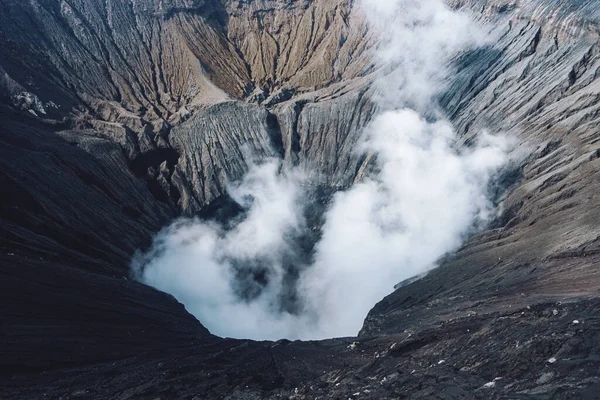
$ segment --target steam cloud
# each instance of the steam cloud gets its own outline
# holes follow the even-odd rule
[[[295,336],[293,328],[299,319],[280,307],[282,297],[290,288],[284,284],[286,261],[294,255],[295,238],[305,229],[302,211],[302,175],[297,171],[285,171],[280,175],[280,161],[269,160],[261,165],[255,165],[238,185],[231,186],[228,191],[230,196],[248,212],[230,228],[214,222],[204,222],[197,220],[180,220],[159,234],[155,239],[150,252],[134,260],[134,270],[141,274],[142,281],[174,295],[180,301],[216,335],[245,338],[276,339]]]
[[[492,176],[506,163],[509,144],[508,140],[482,133],[474,147],[455,150],[455,132],[436,110],[433,99],[444,86],[450,58],[461,50],[482,44],[485,36],[466,14],[449,9],[441,0],[362,0],[362,7],[372,28],[381,32],[382,42],[374,57],[380,72],[376,100],[383,111],[369,125],[356,151],[376,153],[376,173],[350,189],[335,195],[326,214],[321,236],[310,259],[303,258],[298,249],[309,230],[305,217],[306,195],[304,175],[296,169],[285,169],[279,160],[264,160],[253,166],[243,180],[229,188],[229,194],[245,212],[229,223],[180,220],[156,236],[152,249],[133,260],[133,270],[141,281],[172,294],[213,333],[223,336],[258,339],[316,339],[357,334],[370,307],[393,290],[393,284],[434,268],[437,259],[458,247],[475,224],[485,222],[491,209],[486,193]]]

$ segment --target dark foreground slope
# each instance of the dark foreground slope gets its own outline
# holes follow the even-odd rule
[[[37,373],[47,369],[79,365],[93,361],[109,360],[143,350],[164,348],[166,342],[176,343],[209,338],[208,332],[171,297],[127,279],[126,269],[130,255],[172,216],[168,209],[156,204],[145,186],[130,173],[120,148],[113,143],[80,133],[76,138],[63,138],[33,119],[15,122],[10,112],[3,109],[0,113],[2,120],[0,135],[2,197],[0,230],[2,239],[0,246],[0,293],[2,304],[2,354],[0,365],[3,376],[19,373]]]
[[[595,1],[462,1],[455,4],[472,8],[502,31],[497,43],[461,57],[441,104],[458,128],[465,145],[481,127],[508,132],[522,142],[513,167],[502,180],[496,200],[503,212],[488,230],[475,236],[425,278],[399,289],[372,309],[358,338],[303,343],[234,341],[212,337],[174,298],[129,280],[128,264],[135,250],[148,244],[153,234],[179,214],[195,214],[223,194],[225,181],[242,176],[249,162],[237,144],[249,144],[258,155],[281,155],[288,163],[305,163],[327,174],[322,184],[338,189],[354,182],[365,161],[349,152],[372,113],[368,52],[374,41],[349,2],[146,1],[62,2],[0,0],[1,20],[0,86],[4,104],[0,109],[0,299],[0,398],[345,398],[593,398],[599,393],[600,311],[599,291],[600,229],[598,198],[600,180],[598,6]]]

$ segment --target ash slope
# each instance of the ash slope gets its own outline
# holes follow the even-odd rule
[[[371,101],[369,51],[376,43],[350,2],[145,1],[141,2],[31,1],[1,0],[0,81],[4,105],[0,109],[2,202],[1,215],[2,397],[186,398],[348,397],[534,398],[592,397],[598,390],[598,273],[600,226],[597,213],[599,176],[598,113],[598,6],[592,1],[455,1],[453,5],[471,8],[503,32],[495,45],[464,55],[456,62],[457,72],[439,102],[458,127],[465,145],[481,127],[493,127],[519,137],[528,151],[504,178],[497,198],[504,212],[489,230],[475,236],[427,277],[400,288],[372,309],[358,338],[305,343],[232,341],[213,337],[171,297],[128,280],[128,262],[135,249],[147,245],[153,233],[177,215],[193,215],[224,195],[224,182],[241,177],[250,163],[239,143],[249,143],[258,155],[281,155],[290,164],[305,164],[323,173],[321,184],[335,188],[350,186],[369,163],[349,152],[374,111]]]

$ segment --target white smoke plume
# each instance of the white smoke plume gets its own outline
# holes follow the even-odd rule
[[[308,262],[297,254],[298,239],[307,229],[304,213],[303,175],[299,171],[282,169],[280,162],[271,159],[252,168],[242,182],[230,188],[229,194],[246,212],[229,226],[195,220],[179,221],[158,235],[151,250],[133,261],[134,270],[141,281],[172,294],[213,333],[223,336],[257,339],[316,339],[357,334],[369,309],[391,291],[395,283],[430,270],[441,256],[457,249],[476,222],[485,221],[491,207],[486,195],[491,178],[506,163],[509,144],[506,139],[481,134],[478,142],[471,148],[455,149],[455,131],[437,110],[434,99],[443,88],[449,72],[449,60],[458,52],[483,43],[485,36],[466,14],[451,9],[441,0],[362,0],[361,5],[372,28],[381,33],[382,41],[374,60],[379,67],[376,101],[382,111],[367,128],[357,151],[376,154],[375,173],[347,191],[336,194],[326,214],[321,238]],[[289,265],[294,265],[295,274],[289,274]]]
[[[425,272],[433,268],[437,259],[459,246],[476,219],[485,219],[490,206],[485,194],[491,177],[506,161],[506,141],[485,135],[475,148],[457,152],[452,147],[455,136],[451,126],[447,122],[427,123],[413,110],[403,110],[398,112],[386,112],[373,122],[368,133],[367,147],[378,154],[379,174],[336,196],[323,229],[323,239],[317,244],[316,261],[303,277],[302,292],[314,308],[319,310],[319,336],[326,337],[354,334],[360,330],[363,320],[370,308],[392,290],[392,285],[402,280]]]
[[[380,107],[386,110],[402,107],[409,107],[421,112],[430,109],[436,95],[443,90],[449,73],[449,60],[460,51],[485,44],[490,39],[481,26],[473,22],[470,15],[464,12],[450,9],[443,0],[360,0],[370,28],[381,38],[379,47],[374,55],[374,63],[380,68],[383,75],[376,83],[379,90],[375,99]]]
[[[280,174],[280,161],[268,160],[262,164],[253,166],[240,183],[229,187],[228,194],[248,212],[231,228],[215,222],[182,219],[160,233],[155,239],[151,251],[134,259],[133,264],[134,272],[141,281],[172,294],[216,335],[260,339],[278,339],[295,335],[293,328],[296,317],[279,309],[278,304],[283,288],[285,255],[293,253],[293,238],[305,229],[302,213],[302,175],[297,171],[288,171]],[[235,272],[240,272],[249,279],[239,282]],[[267,285],[261,286],[251,278],[261,276],[257,281],[265,281]]]

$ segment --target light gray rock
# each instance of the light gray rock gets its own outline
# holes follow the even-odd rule
[[[264,158],[278,156],[274,141],[280,140],[278,130],[268,125],[268,111],[261,106],[239,102],[229,102],[215,105],[202,110],[186,122],[172,130],[169,139],[172,146],[180,155],[175,171],[174,183],[182,195],[180,204],[185,214],[192,215],[226,192],[227,183],[240,179],[252,164]]]

